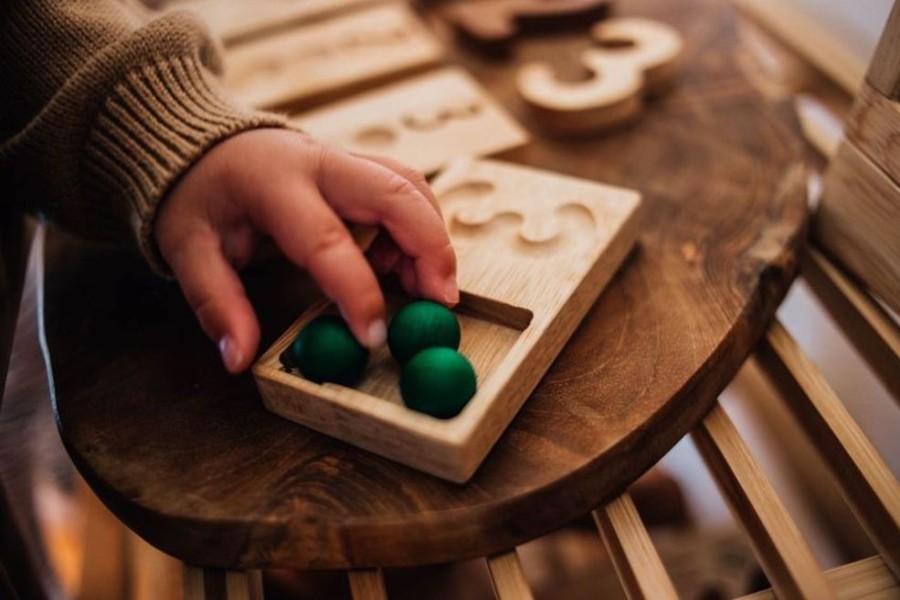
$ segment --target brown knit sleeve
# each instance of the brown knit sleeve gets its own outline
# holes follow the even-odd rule
[[[187,11],[149,18],[113,0],[2,0],[0,8],[0,202],[12,201],[78,234],[90,237],[136,240],[153,267],[166,269],[153,244],[152,227],[159,202],[178,177],[213,145],[234,134],[252,128],[285,126],[283,117],[242,108],[229,99],[215,78],[221,69],[220,55],[202,23]]]

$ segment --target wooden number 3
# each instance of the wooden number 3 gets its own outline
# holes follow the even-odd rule
[[[574,83],[560,82],[548,64],[538,63],[526,64],[518,73],[518,89],[527,104],[536,112],[540,122],[552,131],[564,134],[587,133],[607,128],[636,118],[643,109],[645,95],[659,90],[668,83],[683,47],[681,35],[670,26],[651,20],[632,18],[622,18],[600,22],[592,28],[592,36],[598,45],[582,53],[581,62],[592,74],[588,80]]]

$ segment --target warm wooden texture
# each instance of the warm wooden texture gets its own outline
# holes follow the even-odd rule
[[[735,515],[749,536],[757,557],[773,587],[780,597],[825,599],[834,597],[815,558],[769,482],[725,412],[719,405],[714,405],[709,414],[691,434],[703,458]]]
[[[482,0],[475,2],[463,2],[453,5],[441,14],[449,22],[463,42],[490,55],[506,55],[509,51],[511,42],[517,35],[539,33],[564,29],[586,29],[595,21],[607,16],[611,4],[610,0],[556,0],[550,3],[543,0]]]
[[[365,569],[363,570],[352,570],[348,572],[349,583],[353,599],[356,600],[387,600],[388,597],[381,569]]]
[[[856,94],[865,77],[866,65],[848,48],[816,22],[814,18],[799,7],[777,0],[731,0],[741,11],[770,31],[840,85],[850,94]]]
[[[840,600],[900,600],[900,585],[883,562],[880,557],[875,556],[828,570],[825,574],[826,578]],[[778,597],[772,589],[741,597],[739,600],[774,600]]]
[[[127,531],[122,525],[105,507],[83,482],[79,480],[77,494],[84,513],[84,547],[78,600],[119,600],[127,595],[129,583],[127,579],[128,547]]]
[[[893,310],[900,312],[900,235],[900,187],[879,169],[850,142],[845,142],[830,165],[825,180],[825,190],[814,221],[814,233],[816,240],[827,252],[835,257]]]
[[[880,456],[836,396],[820,372],[781,325],[777,321],[770,329],[760,346],[757,355],[765,373],[781,392],[790,409],[833,471],[840,487],[852,508],[892,571],[900,578],[900,485]]]
[[[495,595],[498,600],[531,600],[533,596],[523,571],[517,552],[513,550],[511,551],[490,556],[486,559]]]
[[[336,17],[345,12],[369,6],[378,3],[383,3],[388,0],[193,0],[176,4],[175,9],[189,9],[200,15],[208,24],[213,33],[229,45],[276,30]]]
[[[182,570],[181,562],[170,556],[166,555],[149,545],[132,532],[127,531],[127,552],[130,600],[181,600],[183,595]]]
[[[235,571],[218,569],[205,568],[183,565],[184,600],[263,600],[260,574],[249,571]]]
[[[900,185],[900,161],[897,157],[900,153],[900,107],[900,101],[887,99],[869,85],[863,85],[849,118],[847,126],[847,134],[857,148],[892,179],[894,183]]]
[[[805,94],[798,94],[794,99],[794,105],[800,125],[807,140],[824,158],[831,159],[836,155],[844,136],[844,124],[840,117],[832,112],[813,96]]]
[[[895,1],[887,23],[873,57],[866,78],[870,84],[888,99],[900,100],[900,2]]]
[[[460,350],[475,367],[479,390],[458,416],[445,421],[405,408],[400,397],[397,364],[383,351],[371,359],[362,381],[353,388],[328,383],[319,385],[283,369],[279,358],[305,325],[323,312],[324,305],[309,309],[262,357],[252,369],[267,408],[286,418],[420,470],[455,482],[467,482],[530,394],[576,327],[629,253],[638,236],[640,197],[636,192],[500,162],[461,159],[439,175],[432,185],[456,250],[459,287],[463,297],[460,305],[462,337]]]
[[[670,23],[684,34],[687,49],[678,85],[629,130],[567,144],[539,136],[508,158],[529,165],[641,191],[646,209],[639,246],[595,305],[468,485],[446,483],[280,419],[263,408],[251,376],[227,377],[214,345],[203,335],[174,282],[159,281],[141,265],[141,258],[118,247],[79,243],[55,233],[48,242],[43,314],[59,428],[71,455],[107,504],[143,537],[176,557],[219,566],[365,567],[439,562],[496,553],[558,528],[613,498],[668,451],[702,416],[745,359],[780,302],[792,278],[806,218],[806,176],[799,164],[807,152],[789,104],[768,102],[747,80],[733,57],[738,53],[732,10],[725,0],[629,0],[628,10]],[[268,347],[317,298],[309,281],[278,260],[248,269],[243,280],[261,320],[263,348]],[[458,51],[453,58],[468,68],[496,99],[532,127],[517,101],[514,69]],[[522,39],[515,51],[522,61],[578,54],[586,42],[582,36]]]
[[[356,153],[385,155],[401,161],[426,174],[434,173],[453,159],[462,156],[486,156],[521,146],[527,142],[528,134],[472,77],[460,69],[450,68],[431,73],[293,117],[295,124],[306,132]]]
[[[568,134],[583,134],[608,128],[635,119],[644,109],[644,98],[647,94],[661,91],[669,82],[674,74],[676,62],[683,49],[683,41],[677,30],[668,25],[647,19],[631,18],[615,18],[595,24],[590,35],[598,42],[598,46],[583,52],[580,59],[582,64],[591,74],[585,81],[565,82],[558,80],[551,66],[545,63],[530,63],[521,68],[518,77],[519,92],[538,117],[543,127],[555,133]]]
[[[592,515],[627,596],[631,600],[645,599],[650,600],[676,599],[678,597],[673,584],[666,571],[630,496],[626,493],[602,507],[594,510]]]
[[[900,328],[880,305],[867,294],[859,289],[836,265],[813,247],[806,251],[802,265],[803,276],[827,310],[888,390],[900,403]]]
[[[227,49],[225,55],[225,85],[242,101],[257,107],[297,107],[345,93],[430,66],[442,58],[444,51],[440,43],[408,8],[399,4],[388,4],[320,23],[300,27]]]

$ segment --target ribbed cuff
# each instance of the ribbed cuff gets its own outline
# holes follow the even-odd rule
[[[93,126],[86,149],[86,165],[91,183],[90,196],[105,202],[125,202],[133,207],[133,227],[142,251],[152,267],[162,274],[168,274],[169,270],[154,241],[153,226],[161,200],[179,177],[211,147],[236,133],[260,127],[286,127],[286,120],[278,115],[238,108],[226,100],[215,78],[194,59],[186,57],[172,57],[143,67],[127,74],[108,97]]]

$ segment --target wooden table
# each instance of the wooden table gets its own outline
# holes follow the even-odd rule
[[[641,190],[649,207],[640,246],[596,305],[474,478],[466,486],[446,483],[317,434],[265,412],[250,376],[228,377],[212,344],[204,338],[174,284],[150,275],[137,256],[114,247],[90,245],[52,234],[47,245],[44,314],[60,430],[70,453],[98,494],[128,525],[159,548],[195,564],[249,568],[267,565],[327,568],[421,564],[489,554],[554,530],[615,496],[657,460],[703,416],[761,335],[790,283],[806,217],[803,147],[790,105],[766,102],[741,71],[733,11],[725,0],[629,0],[619,13],[651,16],[675,25],[687,38],[686,61],[674,92],[656,102],[637,125],[611,134],[577,141],[552,140],[536,134],[533,142],[506,159]],[[311,283],[283,263],[270,263],[246,272],[246,285],[262,317],[264,348],[315,298]],[[468,68],[533,131],[537,131],[515,99],[513,63],[491,62],[457,50],[452,59]],[[570,58],[588,43],[584,36],[573,35],[520,42],[514,63],[541,57]]]

